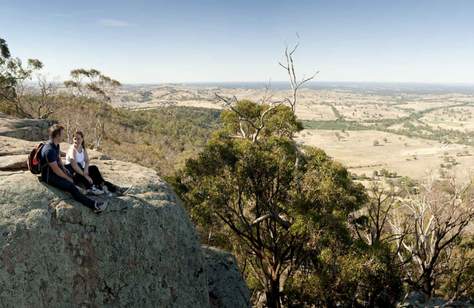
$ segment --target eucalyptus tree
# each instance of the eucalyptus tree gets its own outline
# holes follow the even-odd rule
[[[24,116],[32,116],[23,106],[23,100],[25,88],[25,82],[32,79],[33,73],[43,68],[43,63],[36,59],[28,59],[26,64],[19,58],[11,56],[10,50],[5,40],[0,37],[0,100],[7,105],[8,109],[15,112],[17,115]]]
[[[312,256],[318,255],[327,244],[334,241],[345,241],[350,237],[347,223],[350,214],[361,207],[366,200],[364,188],[352,180],[347,170],[340,164],[335,162],[321,150],[312,148],[298,150],[292,137],[301,127],[290,107],[281,105],[273,109],[267,105],[260,105],[247,101],[240,101],[222,115],[224,128],[216,134],[197,158],[188,160],[177,178],[175,187],[189,208],[194,220],[219,221],[225,225],[233,241],[237,241],[248,257],[248,263],[253,274],[265,291],[267,307],[282,307],[282,292],[289,277],[309,262]]]
[[[71,71],[70,74],[71,79],[64,81],[64,85],[69,89],[72,94],[81,98],[96,100],[100,102],[100,107],[94,120],[94,139],[93,143],[95,148],[100,148],[103,139],[106,133],[104,117],[107,117],[108,109],[107,104],[111,102],[112,95],[113,95],[117,88],[121,86],[120,82],[106,75],[95,69],[87,69],[79,68]]]
[[[350,214],[360,208],[367,201],[363,186],[352,181],[350,174],[342,165],[334,161],[321,150],[297,145],[294,137],[303,127],[295,115],[298,90],[312,78],[296,79],[293,57],[296,47],[285,51],[286,66],[282,64],[289,73],[292,92],[288,99],[273,102],[267,95],[260,103],[215,95],[227,107],[221,117],[223,128],[217,132],[197,158],[189,159],[174,180],[174,186],[190,211],[193,220],[205,225],[222,224],[230,238],[246,257],[246,262],[252,274],[264,291],[266,306],[271,307],[281,307],[283,303],[283,292],[289,278],[312,262],[313,258],[332,242],[348,243],[351,234],[347,226]]]

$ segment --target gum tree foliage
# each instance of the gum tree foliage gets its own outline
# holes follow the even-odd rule
[[[32,78],[34,72],[42,69],[43,65],[42,62],[36,59],[28,59],[25,65],[22,60],[16,57],[12,57],[8,45],[4,39],[0,38],[0,100],[7,104],[8,108],[17,113],[17,115],[26,116],[32,116],[23,108],[23,100],[25,84],[24,83]]]
[[[93,145],[97,149],[101,147],[101,143],[106,133],[104,117],[107,117],[107,108],[106,104],[111,101],[111,97],[116,89],[121,86],[120,82],[110,77],[103,74],[99,71],[95,69],[85,69],[79,68],[71,71],[70,74],[71,79],[64,82],[64,84],[71,92],[75,96],[83,97],[97,100],[101,103],[101,107],[98,112],[95,120],[94,137]],[[66,130],[69,126],[69,120],[66,124]]]
[[[103,74],[99,71],[95,69],[85,69],[79,68],[71,71],[70,74],[71,79],[64,82],[64,84],[75,96],[85,96],[91,98],[97,98],[108,102],[111,100],[111,96],[116,88],[121,86],[120,82],[110,77]]]
[[[288,279],[301,271],[331,242],[349,242],[350,234],[347,224],[349,214],[360,208],[367,198],[362,186],[353,182],[345,168],[331,159],[320,149],[298,147],[293,137],[302,127],[295,114],[298,89],[313,77],[297,81],[294,66],[293,55],[296,47],[290,51],[286,49],[285,54],[286,64],[282,65],[290,76],[291,97],[279,102],[272,102],[267,96],[259,103],[216,95],[228,108],[222,114],[223,128],[217,132],[197,158],[188,160],[183,168],[174,179],[174,186],[187,205],[193,219],[201,225],[201,229],[208,230],[217,224],[221,226],[246,258],[245,265],[254,281],[264,291],[264,301],[268,307],[281,307],[284,303],[284,294]]]
[[[10,56],[10,52],[7,44],[5,39],[1,38],[0,39],[0,56],[4,58],[9,58]]]
[[[204,221],[208,219],[212,221],[218,220],[228,229],[234,240],[238,241],[248,258],[248,265],[254,277],[264,289],[267,307],[280,307],[282,302],[282,292],[285,287],[287,279],[300,270],[330,242],[347,241],[350,236],[346,224],[349,214],[360,208],[366,199],[363,187],[353,182],[345,168],[331,159],[321,150],[309,148],[299,152],[291,136],[302,128],[290,107],[279,105],[267,116],[265,127],[260,130],[259,137],[255,139],[262,115],[271,107],[242,100],[221,116],[225,128],[218,132],[197,159],[190,159],[178,177],[175,186],[189,208],[194,219]],[[239,119],[242,115],[249,120],[242,126]]]

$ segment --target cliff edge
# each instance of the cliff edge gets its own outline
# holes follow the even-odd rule
[[[97,216],[89,209],[74,201],[70,195],[47,185],[25,169],[25,156],[37,142],[19,140],[12,128],[0,135],[0,307],[209,307],[209,290],[206,271],[209,265],[204,258],[195,230],[179,200],[170,187],[152,170],[135,164],[108,159],[102,155],[92,155],[96,158],[92,163],[98,166],[106,179],[129,190],[122,196],[107,197],[109,205],[106,211]],[[21,126],[20,137],[25,134],[25,127]]]

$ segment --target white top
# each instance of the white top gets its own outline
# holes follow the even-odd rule
[[[81,152],[75,149],[74,145],[71,145],[68,150],[66,154],[66,164],[71,164],[71,160],[73,160],[79,165],[83,168],[85,167],[85,158],[84,149],[81,149]]]

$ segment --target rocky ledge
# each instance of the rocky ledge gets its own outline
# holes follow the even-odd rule
[[[209,294],[214,302],[222,303],[218,307],[248,307],[248,291],[234,263],[230,262],[231,255],[210,251],[204,259],[195,230],[179,200],[172,190],[153,170],[134,164],[109,159],[102,155],[95,155],[92,163],[98,165],[108,180],[129,190],[122,196],[106,197],[109,205],[106,211],[98,215],[73,200],[70,195],[44,184],[34,175],[25,170],[24,159],[35,143],[0,135],[0,307],[210,307]],[[219,267],[219,273],[227,284],[215,285],[216,278],[214,269],[208,286],[207,270]]]

